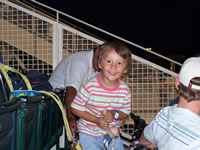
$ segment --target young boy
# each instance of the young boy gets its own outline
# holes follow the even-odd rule
[[[122,120],[126,119],[131,111],[131,94],[130,90],[126,84],[120,79],[123,75],[127,73],[130,65],[131,65],[131,53],[128,47],[122,43],[117,41],[108,42],[100,46],[99,56],[98,58],[99,68],[101,69],[101,73],[96,77],[87,82],[81,89],[75,98],[71,106],[72,108],[72,112],[80,118],[78,122],[78,129],[80,141],[83,150],[100,150],[104,149],[104,136],[113,129],[119,128]],[[118,133],[118,137],[115,138],[114,146],[115,150],[124,150],[123,145],[120,138]],[[111,142],[109,145],[109,149],[113,148]]]

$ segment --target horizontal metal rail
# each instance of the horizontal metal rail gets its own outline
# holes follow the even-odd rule
[[[35,0],[33,0],[31,1],[46,8],[56,12],[57,16],[57,22],[59,19],[59,14],[61,14],[69,18],[74,20],[87,26],[97,30],[106,34],[120,40],[129,44],[145,51],[146,52],[153,54],[159,57],[169,61],[177,65],[182,66],[182,64],[178,62],[164,56],[152,51],[149,51],[145,48],[139,45],[125,39],[111,33],[99,28],[95,26],[85,22],[72,16],[62,12],[58,10],[48,6]]]

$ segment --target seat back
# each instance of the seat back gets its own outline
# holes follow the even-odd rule
[[[17,99],[13,99],[13,100],[8,102],[2,103],[0,105],[0,149],[12,150],[16,149],[17,141],[17,117],[18,109],[20,108],[21,102]]]
[[[8,96],[5,89],[5,85],[4,82],[5,84],[2,74],[0,70],[0,104],[5,102],[8,101]]]
[[[18,109],[17,122],[17,149],[24,150],[36,150],[37,144],[37,139],[40,138],[40,133],[37,132],[38,128],[39,128],[38,123],[38,117],[39,109],[42,98],[43,97],[39,95],[35,95],[33,96],[20,96],[19,99],[21,102],[20,108]]]

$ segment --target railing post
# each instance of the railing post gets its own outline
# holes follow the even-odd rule
[[[17,150],[23,150],[24,148],[24,123],[25,117],[26,117],[28,113],[27,110],[26,105],[27,104],[23,103],[21,104],[21,108],[19,108],[17,115]]]

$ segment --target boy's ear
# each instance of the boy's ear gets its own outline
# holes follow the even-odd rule
[[[123,72],[123,74],[126,74],[128,71],[128,69],[125,69]]]
[[[98,61],[98,65],[101,70],[102,68],[100,61],[99,63]]]

